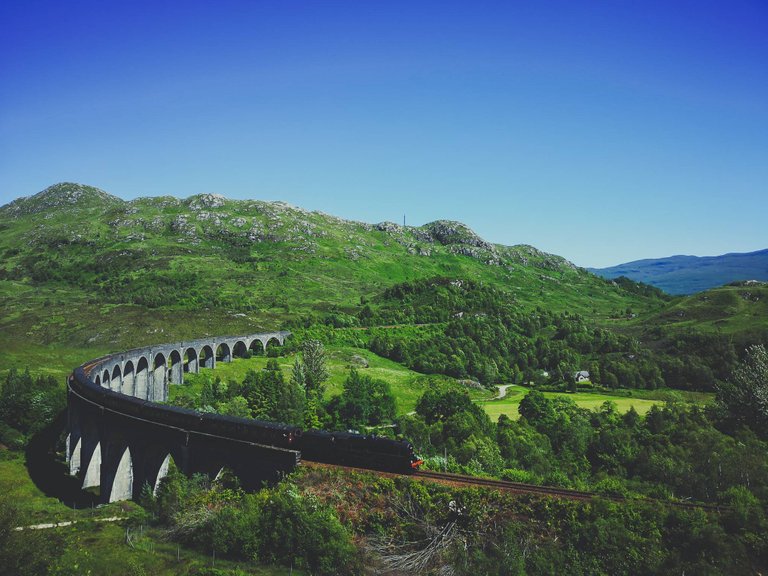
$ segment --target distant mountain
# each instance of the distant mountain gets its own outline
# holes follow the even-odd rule
[[[732,253],[710,257],[685,256],[681,255],[664,258],[640,260],[605,268],[588,268],[592,272],[608,279],[624,276],[659,288],[670,294],[678,295],[691,294],[737,281],[750,280],[768,281],[768,249],[747,253]]]

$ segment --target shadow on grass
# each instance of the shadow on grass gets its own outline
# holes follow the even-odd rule
[[[67,410],[63,409],[48,425],[32,436],[27,445],[26,452],[27,469],[30,477],[36,486],[47,496],[59,499],[62,503],[71,508],[89,508],[98,504],[98,496],[81,489],[81,480],[69,475],[69,467],[57,451],[62,434],[65,430],[67,418]]]

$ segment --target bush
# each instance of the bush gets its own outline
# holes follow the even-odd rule
[[[361,573],[356,550],[347,531],[341,524],[334,510],[298,493],[294,485],[286,482],[273,489],[265,489],[252,495],[224,487],[219,481],[211,484],[202,477],[186,478],[172,466],[168,475],[163,479],[154,502],[160,521],[168,526],[171,537],[207,551],[214,550],[218,553],[232,558],[296,566],[318,575],[344,575]]]
[[[504,480],[515,482],[524,483],[535,484],[539,483],[538,479],[535,474],[527,470],[515,469],[506,468],[503,472],[501,476]]]
[[[0,444],[1,444],[13,450],[19,450],[23,448],[25,444],[25,437],[17,430],[0,421]]]

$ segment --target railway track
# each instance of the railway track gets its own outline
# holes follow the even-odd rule
[[[522,483],[450,473],[446,473],[423,470],[419,470],[411,476],[418,479],[427,479],[458,486],[465,486],[482,487],[523,494],[544,495],[582,501],[591,500],[599,495],[593,493],[560,488]],[[610,499],[619,501],[624,500],[617,497],[607,497]]]
[[[446,473],[424,470],[420,470],[413,474],[413,478],[422,478],[457,486],[468,486],[483,487],[520,494],[527,494],[549,496],[580,501],[588,501],[598,497],[620,503],[630,501],[638,501],[673,507],[692,509],[701,509],[718,512],[726,509],[727,507],[711,504],[669,500],[658,500],[650,498],[627,499],[623,497],[561,488],[470,476],[450,473]]]
[[[595,498],[601,498],[620,503],[631,501],[643,502],[666,506],[689,509],[701,509],[714,512],[723,512],[727,507],[710,504],[680,501],[667,501],[648,498],[635,499],[628,499],[622,497],[568,489],[515,482],[450,473],[438,472],[427,470],[419,470],[412,474],[401,474],[389,472],[384,472],[361,468],[313,462],[303,460],[301,466],[328,468],[342,468],[358,472],[372,473],[383,476],[392,477],[405,477],[417,480],[434,482],[454,487],[477,487],[498,490],[518,494],[526,494],[561,498],[578,501],[589,501]]]

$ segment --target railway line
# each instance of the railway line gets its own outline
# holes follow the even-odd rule
[[[359,472],[373,473],[380,475],[394,478],[399,477],[406,477],[416,480],[433,482],[453,487],[468,488],[485,488],[518,494],[528,494],[536,496],[545,496],[585,502],[597,498],[607,499],[619,503],[623,503],[629,500],[687,509],[701,509],[713,512],[721,512],[727,507],[711,504],[669,500],[658,500],[649,498],[629,499],[618,496],[593,493],[549,486],[545,486],[451,473],[426,470],[419,470],[407,475],[387,472],[380,472],[363,468],[326,464],[311,461],[303,460],[301,465],[305,467],[334,468],[341,468]]]

